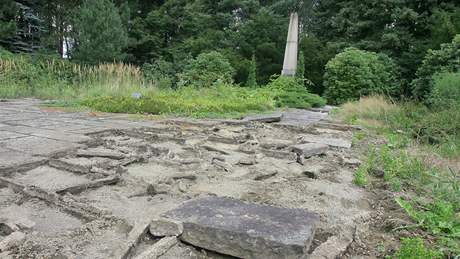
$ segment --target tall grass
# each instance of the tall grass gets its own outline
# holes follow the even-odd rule
[[[66,60],[51,58],[47,56],[14,55],[10,55],[0,52],[0,97],[5,98],[34,97],[40,98],[79,99],[96,96],[113,95],[125,95],[135,92],[144,92],[153,86],[151,83],[146,83],[139,68],[130,64],[118,63],[102,64],[95,66],[89,66],[72,63]]]

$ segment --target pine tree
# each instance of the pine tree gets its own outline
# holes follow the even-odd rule
[[[257,65],[255,55],[253,54],[250,64],[249,72],[247,82],[247,86],[250,87],[257,87]]]
[[[15,2],[11,0],[5,0],[5,2],[1,4],[0,9],[0,41],[11,37],[15,34],[16,28],[16,23],[14,19],[15,14],[16,16],[17,8]]]
[[[126,27],[123,24],[118,8],[109,0],[86,0],[80,8],[76,11],[74,20],[75,44],[73,51],[71,51],[71,57],[76,60],[84,63],[95,64],[103,62],[110,62],[123,59],[123,54],[122,50],[127,46],[128,40]]]

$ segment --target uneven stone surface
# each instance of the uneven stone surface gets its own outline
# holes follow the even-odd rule
[[[242,258],[299,258],[303,256],[311,244],[319,217],[313,213],[303,210],[282,208],[246,203],[233,199],[213,197],[189,201],[174,210],[168,212],[163,216],[182,222],[184,227],[184,231],[180,238],[184,241],[209,250]]]
[[[323,238],[323,233],[333,236],[351,236],[357,225],[362,225],[371,214],[367,191],[352,184],[355,163],[351,159],[356,156],[353,149],[336,147],[328,141],[329,149],[323,156],[313,156],[301,162],[289,147],[309,143],[300,137],[308,134],[323,139],[338,139],[351,142],[354,128],[328,121],[325,111],[291,110],[282,111],[281,121],[270,123],[240,120],[155,119],[138,116],[134,120],[131,115],[61,111],[55,108],[40,107],[41,101],[26,99],[0,102],[0,215],[0,222],[12,229],[0,230],[0,239],[18,230],[26,235],[16,248],[0,253],[0,258],[80,258],[84,259],[133,258],[151,249],[159,241],[149,233],[152,220],[167,212],[175,209],[184,202],[202,197],[226,197],[256,206],[269,206],[312,211],[320,216],[311,252],[302,251],[302,256],[321,252],[319,247],[327,247],[328,238]],[[183,258],[217,259],[234,257],[195,247],[189,242],[178,242],[158,258],[162,259]],[[327,256],[333,256],[336,252],[323,250]]]

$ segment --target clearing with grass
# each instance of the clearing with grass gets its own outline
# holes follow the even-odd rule
[[[86,258],[90,259],[199,258],[388,258],[403,259],[460,258],[460,20],[460,3],[456,1],[423,1],[293,0],[271,1],[248,0],[214,1],[197,0],[135,1],[92,0],[54,1],[4,0],[0,7],[0,258]]]

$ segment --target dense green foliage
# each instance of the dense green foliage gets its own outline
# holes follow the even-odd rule
[[[398,0],[370,0],[366,1],[356,0],[318,0],[314,11],[315,15],[311,27],[315,35],[332,47],[338,50],[351,46],[361,49],[389,55],[402,68],[403,84],[407,86],[415,76],[416,71],[429,48],[438,49],[439,43],[450,42],[453,36],[460,32],[457,26],[439,21],[437,17],[442,16],[455,18],[455,11],[460,6],[460,2],[452,0],[440,1]],[[406,86],[404,93],[409,94],[410,90]],[[451,21],[455,22],[452,18],[447,18]],[[442,22],[442,26],[437,25]]]
[[[233,78],[235,71],[228,60],[219,52],[214,51],[212,52],[200,54],[197,58],[191,60],[184,70],[179,76],[179,86],[188,86],[192,85],[198,87],[210,87],[216,83],[225,84],[229,84],[233,83]]]
[[[412,83],[412,88],[413,94],[417,99],[422,100],[426,100],[429,96],[431,92],[433,85],[433,77],[436,73],[445,72],[457,72],[460,68],[460,34],[454,38],[452,43],[443,44],[439,50],[429,50],[422,64],[417,71],[417,77]]]
[[[266,86],[272,93],[278,107],[303,108],[320,107],[325,105],[326,101],[318,95],[309,93],[303,85],[303,81],[293,77],[281,76],[273,80]]]
[[[391,59],[385,56],[370,52],[359,50],[355,48],[347,48],[326,64],[325,78],[324,85],[326,89],[325,95],[329,102],[335,104],[339,104],[358,99],[363,96],[378,94],[394,95],[398,90],[398,78],[396,66]]]
[[[0,5],[0,40],[8,38],[13,36],[16,32],[16,23],[14,19],[14,16],[17,11],[15,3],[11,0],[5,0],[2,3],[1,7]]]
[[[434,77],[433,87],[429,101],[432,108],[441,110],[445,107],[452,107],[460,104],[460,73],[444,73],[438,74]]]
[[[110,62],[118,60],[122,60],[122,49],[127,46],[127,33],[118,10],[110,0],[85,0],[83,4],[76,14],[73,26],[76,42],[71,54],[72,58],[80,62],[91,64],[96,64],[102,62]]]

